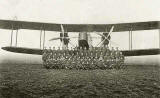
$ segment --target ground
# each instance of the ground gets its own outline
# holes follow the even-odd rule
[[[133,66],[127,66],[126,69],[116,70],[115,69],[109,70],[89,70],[91,71],[83,70],[60,70],[50,69],[48,70],[42,67],[42,65],[35,65],[7,64],[1,64],[0,67],[0,98],[101,98],[137,98],[160,98],[160,68],[156,66],[143,66],[139,65]]]

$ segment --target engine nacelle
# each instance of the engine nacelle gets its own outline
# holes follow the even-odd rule
[[[69,33],[60,33],[60,35],[61,39],[60,37],[61,43],[63,40],[65,46],[66,44],[68,46],[69,41],[68,34]]]
[[[106,40],[103,43],[104,46],[107,46],[109,44],[109,41],[107,41],[111,39],[111,36],[110,35],[108,36],[109,33],[103,33],[104,36],[101,37],[101,39],[103,41],[103,40]],[[104,38],[108,36],[108,40]],[[106,36],[104,37],[104,36]]]

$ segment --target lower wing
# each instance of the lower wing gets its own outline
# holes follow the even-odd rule
[[[124,56],[136,56],[151,55],[156,55],[160,54],[160,48],[154,48],[152,49],[143,49],[129,50],[123,50],[121,51]],[[38,55],[42,55],[43,50],[42,49],[34,48],[19,47],[12,47],[8,46],[10,47],[2,47],[2,49],[8,51],[18,53],[31,54]]]
[[[137,56],[150,55],[156,55],[160,54],[160,48],[154,48],[152,49],[142,49],[128,50],[123,50],[121,51],[124,56]]]
[[[2,47],[2,49],[8,51],[18,53],[31,54],[38,55],[42,55],[42,51],[44,50],[37,48],[31,48],[21,47],[17,47],[10,46],[6,47]]]

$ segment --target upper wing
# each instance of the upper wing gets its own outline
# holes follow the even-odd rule
[[[0,20],[0,28],[3,29],[25,29],[38,30],[45,29],[47,31],[61,31],[60,26],[60,24],[51,23],[47,23],[35,22],[19,21],[9,20]]]
[[[104,32],[109,31],[112,26],[114,26],[114,28],[113,32],[129,31],[130,30],[134,31],[139,30],[147,30],[156,29],[160,29],[160,21],[149,21],[147,22],[142,22],[126,23],[109,24],[62,24],[64,28],[67,32]],[[45,29],[47,31],[59,31],[60,33],[61,29],[61,24],[51,23],[34,22],[21,21],[5,20],[0,20],[0,28],[3,29],[25,29],[38,30]]]
[[[141,22],[129,23],[125,23],[109,24],[64,24],[64,26],[67,30],[69,32],[87,32],[85,31],[92,32],[109,32],[112,26],[114,26],[113,32],[117,32],[128,31],[133,30],[131,31],[144,30],[159,29],[160,27],[160,22],[158,21],[150,21],[148,22]]]

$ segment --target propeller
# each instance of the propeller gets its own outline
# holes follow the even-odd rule
[[[56,37],[58,38],[53,38],[48,41],[51,41],[61,39],[65,38],[66,39],[77,38],[79,37]]]
[[[88,41],[89,47],[92,47],[92,38],[93,38],[90,33],[86,33],[88,34]]]
[[[113,32],[114,26],[112,26],[110,30],[108,35],[107,36],[107,37],[102,34],[98,33],[97,34],[106,38],[107,40],[112,32]],[[109,32],[104,32],[107,33]]]
[[[71,45],[75,48],[77,46],[73,45],[70,41],[69,44]]]
[[[98,46],[104,42],[106,40],[104,40],[102,41],[95,46]]]
[[[116,44],[114,45],[119,45],[114,42],[110,40],[109,39],[110,34],[113,32],[114,28],[114,26],[112,26],[109,32],[110,33],[106,32],[104,33],[108,33],[108,35],[106,36],[100,33],[94,32],[97,34],[105,38],[104,39],[104,40],[102,40],[99,44],[98,42],[97,46],[104,42],[106,40],[110,42],[111,43]]]
[[[61,38],[59,37],[55,38],[53,38],[48,41],[50,41],[57,40]]]

